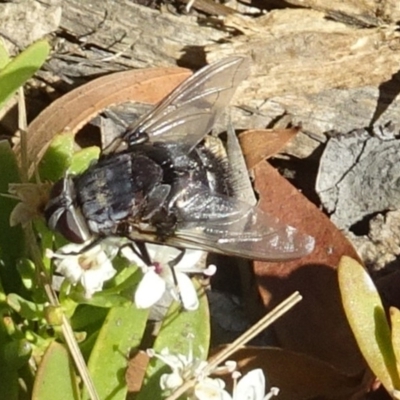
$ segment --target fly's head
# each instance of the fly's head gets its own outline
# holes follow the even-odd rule
[[[55,183],[51,191],[49,200],[44,211],[44,215],[49,228],[60,233],[69,241],[75,243],[83,243],[92,237],[87,223],[80,208],[76,203],[76,197],[75,188],[73,180],[70,176],[66,176]]]

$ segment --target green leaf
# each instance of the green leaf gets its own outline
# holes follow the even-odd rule
[[[20,365],[19,361],[20,359],[19,354],[20,352],[19,341],[13,341],[9,335],[10,331],[14,331],[9,325],[13,325],[12,321],[5,319],[3,314],[0,314],[0,379],[1,383],[0,400],[17,400],[19,391],[18,380],[18,369]]]
[[[392,330],[392,335],[391,333],[393,347],[398,367],[400,364],[400,310],[394,307],[390,307],[390,319]],[[399,371],[399,366],[398,369]]]
[[[73,174],[78,174],[84,172],[89,167],[91,163],[99,158],[100,152],[100,148],[96,146],[85,148],[73,154],[70,167],[70,172]]]
[[[70,297],[77,303],[82,304],[86,304],[98,307],[110,308],[115,307],[126,306],[131,303],[131,299],[123,295],[117,293],[113,294],[109,294],[103,295],[102,292],[98,292],[93,296],[89,299],[85,298],[85,292],[82,286],[76,285],[71,288]]]
[[[348,257],[342,257],[338,267],[338,276],[343,306],[348,320],[359,347],[363,355],[374,374],[375,374],[389,393],[393,394],[393,390],[400,390],[400,380],[396,364],[396,360],[391,340],[391,334],[382,303],[376,288],[372,280],[364,268],[356,261]]]
[[[13,340],[7,343],[2,350],[4,355],[4,359],[6,364],[9,368],[13,368],[17,370],[27,363],[31,354],[32,350],[31,344],[25,339],[19,339],[17,340]]]
[[[40,364],[37,372],[32,395],[32,400],[67,400],[79,399],[77,379],[74,372],[72,362],[65,347],[57,342],[53,342],[48,348]]]
[[[17,260],[24,255],[25,242],[22,228],[18,226],[11,228],[9,222],[11,212],[18,202],[14,200],[0,195],[0,258],[2,261],[0,268],[0,276],[5,292],[17,292],[22,285],[20,277],[16,268]],[[0,141],[0,193],[8,193],[8,184],[20,182],[18,166],[15,156],[7,141]]]
[[[101,307],[97,307],[83,304],[78,306],[74,314],[71,318],[71,324],[74,331],[87,330],[92,326],[94,326],[96,330],[100,328],[105,319],[107,315],[109,310]]]
[[[9,55],[7,50],[3,42],[0,37],[0,70],[4,68],[10,61]]]
[[[43,313],[44,311],[44,306],[41,304],[39,304],[29,301],[14,293],[12,293],[7,296],[7,304],[19,314],[24,318],[28,320],[38,320],[44,317]]]
[[[127,388],[125,379],[125,375],[129,354],[132,349],[136,349],[140,345],[145,328],[148,316],[148,310],[139,310],[133,305],[126,307],[115,307],[110,310],[97,338],[96,342],[89,358],[88,367],[98,393],[101,399],[116,400],[120,399],[125,400],[127,393]]]
[[[188,337],[193,345],[193,354],[197,357],[205,360],[208,354],[210,339],[210,318],[207,298],[200,284],[194,279],[199,298],[199,306],[197,310],[191,311],[185,311],[179,302],[173,302],[163,322],[159,333],[153,347],[156,352],[160,352],[162,349],[167,348],[172,352],[183,354],[188,354]]]
[[[17,265],[17,269],[21,277],[23,283],[26,289],[31,290],[34,286],[34,282],[36,281],[37,275],[37,274],[34,263],[29,259],[25,258],[21,258],[18,262]]]
[[[31,45],[10,62],[6,64],[0,72],[0,109],[4,104],[28,79],[32,77],[35,73],[44,63],[49,53],[50,49],[48,42],[44,40],[41,40]]]
[[[179,303],[175,302],[171,305],[167,315],[163,322],[152,349],[159,354],[163,349],[168,349],[170,354],[180,354],[187,357],[193,349],[193,356],[201,360],[207,360],[210,340],[210,319],[208,302],[204,291],[197,282],[196,285],[200,303],[198,309],[193,311],[184,311]],[[136,400],[160,400],[166,398],[162,394],[160,388],[160,378],[163,373],[171,373],[171,369],[158,359],[153,358],[150,362],[146,372],[145,384],[140,392],[137,396]]]
[[[51,259],[44,256],[46,249],[52,249],[54,244],[55,239],[54,237],[54,233],[48,228],[44,219],[37,218],[33,222],[34,231],[36,235],[40,240],[38,244],[41,250],[42,258],[43,265],[45,269],[50,277],[52,272],[51,263]]]
[[[75,144],[74,139],[74,135],[71,133],[67,133],[63,134],[59,134],[54,137],[43,157],[39,165],[39,176],[44,181],[48,180],[52,182],[55,182],[63,176],[71,164]]]

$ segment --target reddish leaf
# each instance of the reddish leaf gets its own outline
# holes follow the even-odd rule
[[[260,293],[267,308],[273,307],[293,292],[299,290],[304,300],[274,324],[281,345],[285,348],[304,353],[329,363],[347,375],[356,375],[366,367],[353,337],[342,308],[335,268],[343,254],[359,260],[354,248],[328,218],[302,195],[272,167],[266,163],[260,163],[255,170],[256,189],[260,195],[260,208],[269,213],[277,216],[283,221],[315,237],[316,241],[316,250],[306,257],[288,262],[277,263],[255,262],[255,269]]]
[[[245,158],[248,169],[252,169],[259,163],[268,158],[273,156],[281,151],[290,140],[299,132],[299,128],[290,128],[286,129],[279,129],[249,130],[244,132],[239,135],[240,144]]]
[[[299,400],[321,398],[325,399],[348,400],[362,389],[364,376],[358,375],[353,377],[345,375],[327,363],[312,357],[302,354],[282,349],[270,347],[247,347],[237,351],[230,359],[235,360],[238,364],[238,369],[243,375],[254,368],[262,368],[270,386],[274,386],[280,389],[279,396],[279,400]],[[223,378],[229,386],[232,382],[231,377],[227,375]]]
[[[159,68],[127,71],[111,74],[94,80],[68,93],[55,101],[48,107],[28,126],[28,156],[30,163],[39,160],[43,155],[52,137],[56,134],[66,132],[76,133],[86,124],[103,110],[110,106],[130,101],[150,103],[155,103],[159,101],[192,73],[188,69],[176,68]],[[19,157],[19,145],[15,149]]]

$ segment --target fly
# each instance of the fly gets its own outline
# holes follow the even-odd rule
[[[309,254],[314,249],[314,239],[307,235],[252,206],[238,200],[229,184],[229,165],[225,159],[212,150],[212,137],[208,135],[216,119],[228,104],[240,83],[247,78],[250,70],[249,58],[233,56],[204,67],[185,81],[166,97],[151,111],[127,128],[125,132],[105,149],[97,162],[80,175],[72,176],[67,174],[53,186],[50,199],[45,209],[45,217],[50,228],[61,233],[71,242],[79,243],[111,236],[126,237],[134,241],[160,243],[176,247],[198,249],[253,259],[273,261],[292,259]]]

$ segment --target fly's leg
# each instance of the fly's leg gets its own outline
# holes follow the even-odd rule
[[[165,208],[163,208],[154,214],[150,221],[151,223],[156,229],[157,236],[160,241],[163,242],[174,234],[177,226],[177,218],[175,214],[167,211]]]
[[[183,305],[183,300],[181,296],[180,288],[179,287],[175,269],[175,267],[183,258],[185,254],[185,249],[179,249],[180,253],[172,260],[168,262],[168,265],[171,269],[171,271],[175,287],[176,290],[178,295],[181,306]]]
[[[72,256],[78,256],[90,250],[98,245],[104,240],[107,238],[101,237],[96,237],[98,238],[94,238],[91,242],[84,246],[81,250],[77,252],[73,252],[63,253],[63,255]]]
[[[154,265],[147,250],[146,246],[144,242],[134,242],[130,242],[125,244],[121,247],[128,247],[148,266]]]

